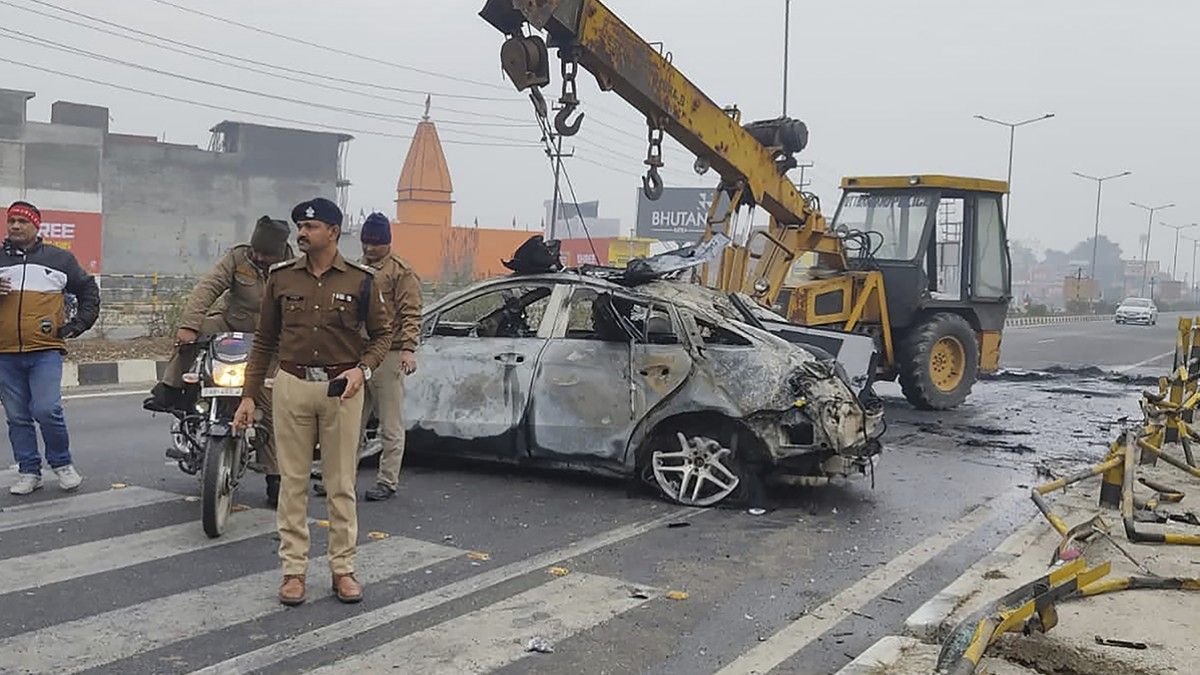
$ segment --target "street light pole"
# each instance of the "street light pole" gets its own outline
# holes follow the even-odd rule
[[[1139,294],[1144,296],[1148,270],[1148,256],[1150,245],[1154,212],[1175,206],[1173,203],[1152,207],[1135,202],[1130,202],[1130,204],[1138,208],[1148,211],[1148,222],[1146,242],[1143,252],[1143,276]]]
[[[1093,243],[1093,247],[1090,270],[1093,281],[1097,283],[1096,263],[1098,244],[1098,235],[1101,211],[1101,192],[1104,181],[1131,175],[1132,171],[1125,171],[1120,173],[1101,177],[1084,174],[1080,172],[1073,172],[1075,176],[1095,181],[1097,185],[1097,192],[1095,214],[1095,221]]]
[[[1055,117],[1055,113],[1047,113],[1039,117],[1032,118],[1018,122],[1008,122],[976,114],[976,119],[1008,127],[1010,131],[1010,137],[1007,180],[1009,192],[1006,198],[1005,215],[1006,226],[1011,230],[1010,214],[1011,208],[1012,174],[1015,139],[1015,128]]]
[[[1196,290],[1197,286],[1196,279],[1196,258],[1197,248],[1200,247],[1200,239],[1183,235],[1184,239],[1192,242],[1193,246],[1190,280],[1188,285],[1192,302],[1196,301]]]
[[[1175,241],[1172,266],[1171,271],[1171,276],[1172,280],[1177,281],[1177,265],[1178,245],[1182,230],[1198,226],[1200,223],[1195,223],[1180,226],[1170,225],[1160,222],[1161,226],[1167,227],[1175,230]]]

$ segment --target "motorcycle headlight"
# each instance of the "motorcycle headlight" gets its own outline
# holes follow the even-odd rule
[[[213,364],[213,379],[215,386],[222,387],[244,387],[246,363],[229,364],[217,362]]]

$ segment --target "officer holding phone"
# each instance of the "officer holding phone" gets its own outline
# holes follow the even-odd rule
[[[291,215],[298,228],[297,240],[303,256],[272,266],[263,294],[263,303],[247,370],[242,402],[234,419],[237,429],[250,427],[255,415],[254,397],[261,391],[269,364],[277,357],[279,365],[272,393],[276,453],[281,479],[277,518],[284,575],[278,597],[284,605],[298,605],[305,601],[309,540],[307,520],[307,488],[314,447],[319,443],[330,525],[328,553],[334,591],[341,602],[359,602],[363,588],[354,576],[357,530],[355,483],[364,384],[388,353],[392,340],[389,310],[373,283],[374,268],[344,259],[338,249],[343,213],[328,199],[318,198],[297,205]]]

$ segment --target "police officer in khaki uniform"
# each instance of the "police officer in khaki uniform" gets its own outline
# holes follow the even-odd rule
[[[290,228],[286,222],[262,216],[256,224],[249,243],[234,246],[220,260],[215,267],[199,281],[190,294],[182,312],[176,337],[176,351],[164,370],[163,380],[151,390],[151,396],[143,404],[144,408],[156,412],[169,412],[180,404],[183,384],[182,376],[193,364],[198,351],[194,344],[199,336],[227,332],[254,333],[270,266],[292,256],[293,252],[288,243]],[[268,440],[257,458],[266,475],[268,505],[275,508],[279,490],[279,473],[275,462],[269,390],[260,395],[257,404],[263,415],[262,421],[268,433]]]
[[[421,295],[418,277],[408,264],[391,251],[391,224],[383,213],[371,213],[365,221],[360,234],[363,251],[363,262],[375,269],[375,284],[392,313],[393,340],[388,354],[367,384],[363,420],[364,432],[369,415],[374,412],[379,422],[378,432],[382,443],[376,486],[365,493],[367,501],[389,500],[396,492],[404,452],[405,430],[403,414],[405,377],[415,372],[417,364],[415,354],[418,345],[421,326]]]
[[[279,368],[272,390],[277,459],[282,480],[277,516],[283,572],[279,598],[282,604],[295,605],[305,602],[309,541],[307,518],[307,485],[315,447],[319,442],[330,526],[328,551],[333,589],[341,602],[359,602],[363,591],[354,574],[357,533],[355,481],[363,400],[362,387],[385,357],[393,339],[388,309],[373,284],[374,269],[343,258],[338,249],[343,214],[333,202],[319,198],[299,204],[293,211],[302,257],[273,266],[264,291],[262,308],[247,371],[244,396],[235,416],[235,428],[249,428],[271,360],[278,358]]]

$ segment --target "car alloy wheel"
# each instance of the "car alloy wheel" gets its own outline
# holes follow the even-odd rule
[[[675,451],[653,450],[651,457],[652,469],[659,487],[668,498],[681,504],[692,506],[710,506],[718,503],[730,496],[738,487],[740,480],[734,470],[733,449],[725,447],[719,442],[711,438],[700,436],[690,438],[681,433],[676,433],[681,449]]]

